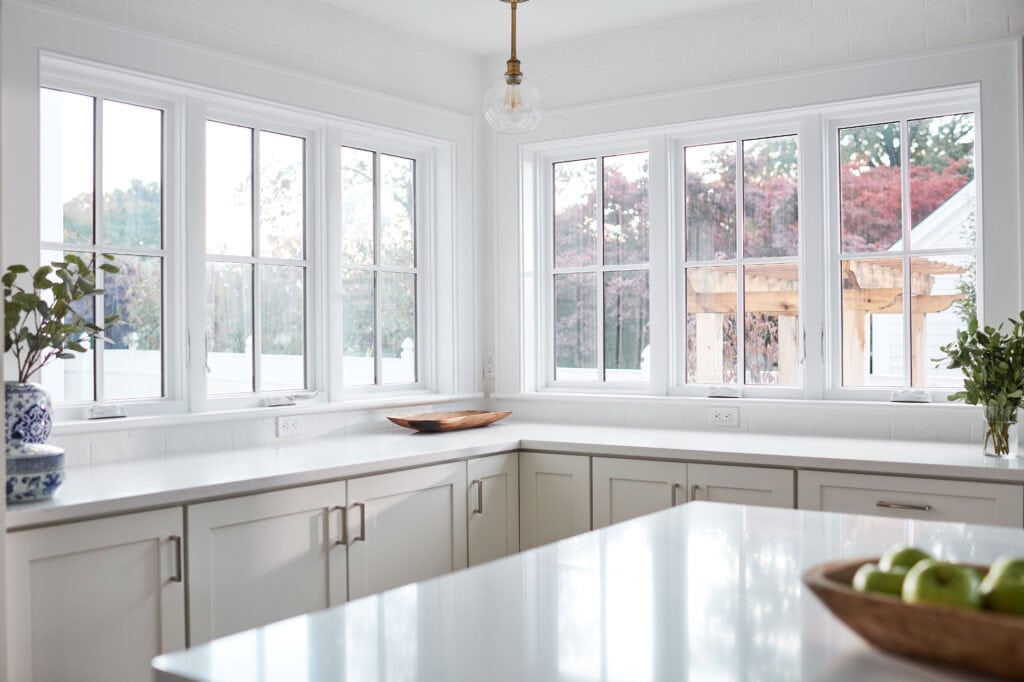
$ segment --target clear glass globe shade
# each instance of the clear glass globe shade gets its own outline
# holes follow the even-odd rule
[[[523,133],[535,130],[542,117],[542,102],[539,91],[524,77],[518,85],[509,85],[504,76],[489,88],[484,98],[484,116],[491,127],[501,133]]]

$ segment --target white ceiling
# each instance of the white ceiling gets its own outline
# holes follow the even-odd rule
[[[459,49],[483,55],[507,52],[509,39],[509,5],[499,0],[331,0],[331,4],[380,23],[435,40]],[[749,3],[753,0],[532,0],[518,7],[519,45],[525,47],[554,43],[582,36],[651,24],[670,18]]]

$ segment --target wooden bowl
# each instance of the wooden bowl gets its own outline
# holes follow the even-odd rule
[[[423,432],[445,432],[486,426],[510,415],[511,411],[497,411],[467,410],[452,412],[440,412],[386,417],[392,422],[400,426]]]
[[[904,603],[899,597],[882,594],[857,592],[851,587],[852,579],[858,568],[865,563],[877,563],[877,559],[860,559],[826,563],[813,568],[803,576],[803,581],[837,618],[872,645],[887,652],[931,662],[945,664],[1013,680],[1024,680],[1024,617],[991,612]],[[987,567],[971,566],[983,574]]]

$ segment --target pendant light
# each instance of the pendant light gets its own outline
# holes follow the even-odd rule
[[[498,132],[511,134],[529,132],[536,128],[542,117],[542,102],[538,91],[531,83],[525,80],[516,55],[516,17],[517,5],[529,0],[499,0],[511,5],[511,53],[504,76],[490,87],[484,97],[484,115],[488,123]]]

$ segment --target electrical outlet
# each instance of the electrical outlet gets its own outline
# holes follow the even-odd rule
[[[733,428],[739,426],[739,409],[736,407],[712,407],[709,411],[709,422],[712,426]]]
[[[303,433],[303,417],[299,415],[290,415],[277,417],[276,428],[278,437],[288,437],[301,436]]]
[[[496,357],[494,351],[487,351],[484,355],[484,361],[483,374],[484,378],[492,380],[496,378]]]

